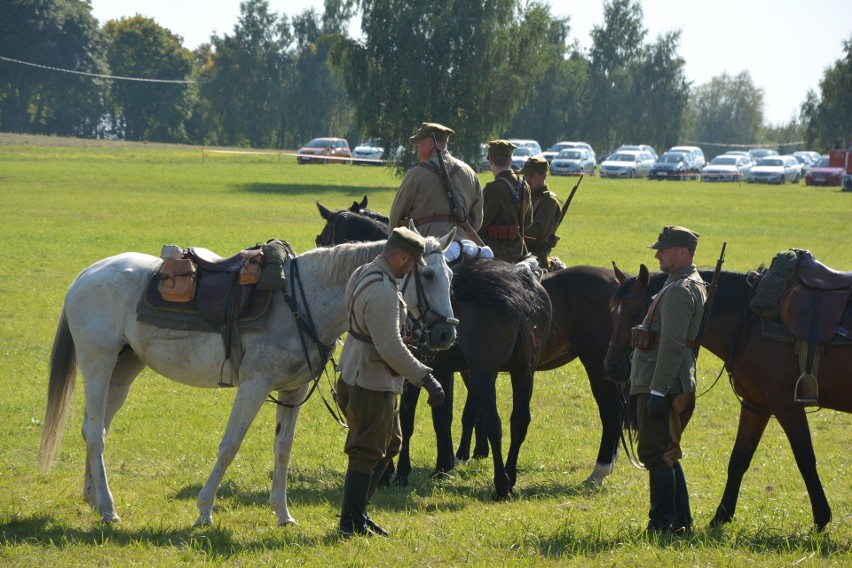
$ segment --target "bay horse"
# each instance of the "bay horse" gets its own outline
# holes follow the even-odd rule
[[[613,472],[626,411],[624,392],[620,386],[607,378],[603,364],[611,331],[609,304],[616,282],[609,269],[586,266],[579,266],[548,273],[540,282],[550,298],[552,312],[550,329],[535,370],[555,369],[579,357],[586,371],[592,392],[598,407],[602,430],[595,466],[584,482],[601,485],[605,477]],[[326,223],[316,241],[318,247],[353,240],[386,238],[387,222],[381,223],[381,214],[373,212],[369,219],[357,212],[366,208],[366,196],[359,205],[356,201],[349,210],[332,211],[317,203],[318,208]],[[472,401],[468,398],[462,418],[463,428],[462,437],[454,459],[452,452],[451,426],[452,414],[433,412],[433,422],[438,440],[437,472],[450,471],[457,461],[465,461],[471,457],[470,448],[474,424],[477,418]],[[403,432],[403,446],[399,456],[396,483],[406,484],[411,469],[409,448],[414,426],[414,414],[420,389],[407,386],[400,409]],[[461,351],[449,350],[429,365],[441,365],[440,372],[436,376],[442,383],[457,370],[466,376],[470,366]],[[489,449],[477,430],[477,443],[472,457],[486,457]],[[487,337],[492,331],[487,322],[481,322],[480,336]],[[460,279],[457,274],[452,287],[459,287]],[[501,361],[503,372],[510,369]]]
[[[810,498],[815,528],[822,531],[831,519],[831,511],[817,472],[815,456],[804,406],[795,400],[795,386],[799,375],[799,357],[795,352],[793,343],[764,338],[761,331],[761,320],[749,309],[749,302],[754,293],[751,274],[723,271],[720,276],[711,315],[701,345],[725,362],[734,391],[741,400],[738,430],[728,466],[728,477],[721,501],[710,524],[716,526],[732,521],[741,484],[770,418],[775,416],[788,439]],[[612,379],[626,381],[629,377],[630,329],[642,321],[652,296],[659,291],[667,277],[665,273],[650,273],[645,265],[641,265],[638,277],[628,277],[615,267],[614,271],[619,284],[612,300],[613,336],[605,361]],[[852,348],[846,345],[829,346],[825,348],[819,367],[819,401],[823,407],[844,412],[852,412],[852,388],[848,385],[852,371]],[[710,282],[714,272],[701,270],[700,274],[705,281]]]
[[[118,520],[104,465],[105,439],[115,415],[125,401],[132,383],[145,366],[166,377],[190,386],[217,388],[227,356],[219,333],[166,329],[136,320],[135,311],[148,284],[163,262],[160,258],[129,251],[100,261],[82,271],[66,294],[51,354],[47,407],[41,443],[42,469],[46,473],[55,457],[75,391],[77,366],[84,379],[85,411],[82,432],[86,447],[83,499],[107,522]],[[288,289],[295,303],[289,304],[283,294],[272,294],[265,322],[258,330],[241,330],[244,354],[235,383],[238,389],[214,468],[196,500],[199,513],[196,526],[213,524],[212,509],[218,488],[257,412],[272,391],[278,391],[273,477],[269,503],[281,526],[295,521],[288,511],[286,492],[288,469],[296,421],[312,380],[321,372],[337,338],[346,330],[348,319],[342,296],[349,276],[359,266],[374,259],[383,250],[384,242],[344,244],[333,248],[316,249],[291,258],[284,265],[288,275]],[[403,294],[409,309],[425,317],[434,348],[448,348],[456,338],[449,291],[452,274],[441,252],[451,243],[453,231],[442,239],[427,238],[426,266],[418,266],[420,276]],[[304,338],[297,319],[314,325]]]

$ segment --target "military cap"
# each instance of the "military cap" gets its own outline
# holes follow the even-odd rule
[[[506,157],[511,158],[514,150],[518,146],[506,140],[499,139],[497,140],[493,140],[488,143],[488,155],[492,157]]]
[[[549,162],[543,157],[534,156],[529,158],[525,163],[523,167],[519,172],[523,175],[533,173],[538,173],[543,174],[549,172]]]
[[[416,260],[418,264],[425,266],[426,262],[424,257],[426,240],[420,234],[405,227],[397,227],[392,232],[388,240],[391,245],[413,256]]]
[[[447,142],[450,135],[454,134],[454,130],[437,123],[423,122],[416,133],[409,138],[412,141],[417,141],[426,138],[431,138],[431,136],[434,132],[436,141]]]
[[[664,249],[672,247],[684,247],[695,253],[700,235],[697,233],[681,226],[666,226],[659,235],[657,241],[648,247],[654,249]]]

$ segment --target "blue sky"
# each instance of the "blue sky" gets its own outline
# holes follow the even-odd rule
[[[680,54],[685,58],[687,79],[699,85],[724,72],[733,75],[748,70],[755,85],[764,91],[764,111],[767,121],[776,124],[785,123],[795,116],[809,89],[817,90],[825,69],[842,56],[842,41],[852,37],[852,21],[847,0],[777,0],[770,2],[747,0],[717,0],[705,2],[686,0],[643,0],[644,23],[649,32],[646,40],[653,40],[661,33],[678,29],[682,30]],[[184,38],[184,45],[191,49],[215,35],[231,34],[239,14],[239,0],[91,0],[94,15],[100,22],[138,14],[149,17]],[[576,39],[584,50],[590,48],[589,30],[603,21],[603,0],[555,0],[549,2],[552,14],[571,17],[571,40]],[[297,14],[310,7],[322,11],[323,0],[269,0],[271,9],[280,14]]]

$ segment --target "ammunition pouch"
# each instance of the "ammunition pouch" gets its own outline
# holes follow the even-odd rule
[[[658,341],[658,334],[645,324],[640,324],[631,328],[631,346],[636,349],[640,349],[647,350],[652,348]]]

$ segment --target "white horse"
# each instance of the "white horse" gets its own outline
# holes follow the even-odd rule
[[[47,408],[40,450],[43,472],[47,472],[55,458],[75,389],[77,364],[84,378],[85,410],[82,433],[87,448],[83,498],[107,522],[118,520],[103,460],[106,435],[135,378],[147,366],[163,376],[190,386],[216,388],[221,379],[226,354],[220,333],[165,329],[137,321],[136,308],[146,286],[162,262],[159,258],[139,253],[128,252],[102,260],[82,271],[67,292],[51,355]],[[281,525],[295,522],[288,510],[286,494],[287,475],[296,421],[310,384],[323,365],[319,346],[306,338],[310,362],[292,314],[282,294],[273,294],[265,326],[259,331],[241,332],[245,352],[235,382],[238,390],[215,465],[197,500],[199,516],[194,526],[213,524],[212,509],[218,488],[259,409],[272,391],[278,391],[273,479],[269,502]],[[349,244],[307,252],[295,258],[304,286],[302,291],[293,290],[295,284],[288,280],[291,294],[306,301],[298,307],[303,320],[308,310],[319,342],[330,348],[347,327],[348,320],[343,299],[345,284],[354,269],[379,255],[385,241]],[[432,348],[448,348],[456,338],[449,293],[452,274],[442,253],[452,241],[455,230],[441,239],[427,238],[426,265],[411,271],[419,285],[407,286],[403,296],[412,314],[428,320]],[[423,313],[417,313],[418,295]]]

